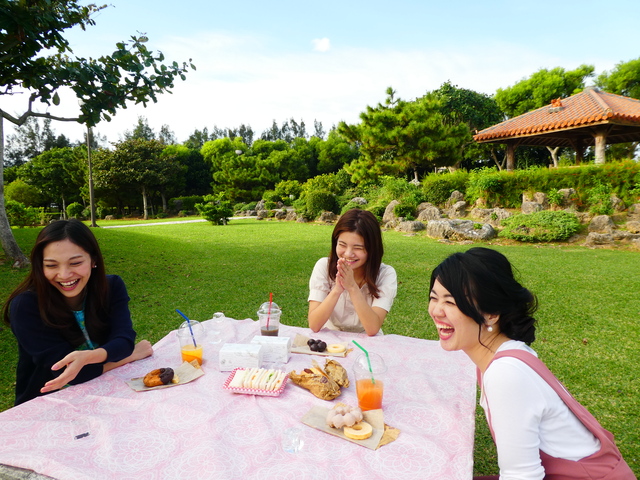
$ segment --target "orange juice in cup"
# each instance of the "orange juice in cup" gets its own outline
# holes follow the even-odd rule
[[[359,406],[363,411],[378,409],[382,409],[382,402],[384,387],[383,381],[379,379],[372,381],[372,378],[365,378],[357,380],[356,385],[357,394]]]
[[[198,361],[198,364],[202,365],[203,357],[203,349],[200,344],[194,347],[192,343],[191,345],[183,345],[181,348],[181,353],[183,362],[190,362],[194,360],[194,359]]]
[[[364,354],[359,355],[356,359],[353,366],[359,407],[364,411],[378,409],[382,409],[382,403],[387,370],[387,366],[381,356],[372,352],[368,352],[368,356]]]
[[[190,362],[195,359],[201,366],[203,362],[203,345],[205,333],[203,325],[197,321],[191,319],[190,322],[184,322],[175,333],[179,343],[182,360],[184,362]]]

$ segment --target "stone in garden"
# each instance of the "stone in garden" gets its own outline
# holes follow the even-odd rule
[[[396,231],[407,232],[415,232],[423,230],[427,227],[420,221],[404,221],[399,223],[399,224],[395,229]]]
[[[432,203],[428,202],[423,202],[419,204],[416,209],[417,214],[418,214],[425,209],[434,206]]]
[[[610,216],[606,215],[596,215],[591,221],[588,227],[588,232],[607,233],[611,233],[616,227],[613,221]]]
[[[318,220],[322,222],[328,223],[332,223],[336,221],[338,217],[335,213],[328,211],[323,211],[320,216]]]
[[[460,192],[456,190],[451,193],[451,194],[449,198],[446,202],[445,204],[445,208],[449,208],[458,202],[463,201],[465,200],[464,196],[465,195]]]
[[[365,198],[361,197],[355,197],[350,200],[350,203],[356,203],[354,204],[364,205],[368,204],[368,202]]]
[[[268,211],[264,210],[258,210],[257,213],[257,218],[258,220],[262,220],[268,217]]]
[[[568,189],[562,189],[558,190],[558,194],[560,194],[561,198],[561,206],[566,207],[573,207],[574,203],[573,198],[575,194],[575,189],[571,188],[566,188]]]
[[[274,215],[275,219],[280,220],[285,220],[287,215],[287,212],[281,210],[277,210]]]
[[[588,234],[588,235],[585,241],[585,246],[609,245],[613,243],[613,236],[608,233],[600,233],[592,232]]]
[[[297,224],[298,223],[307,223],[308,221],[308,219],[301,215],[296,219]]]
[[[397,200],[392,200],[387,206],[383,215],[382,222],[385,224],[397,220],[397,218],[394,212],[395,207],[401,203]]]
[[[442,215],[439,209],[431,204],[427,204],[430,206],[425,207],[421,210],[419,212],[417,219],[422,222],[427,222],[431,220],[435,220],[440,219]]]
[[[103,218],[106,220],[114,220],[114,216],[112,215],[107,215]]]
[[[259,200],[261,201],[257,202],[255,209],[256,210],[258,211],[265,210],[265,200]]]
[[[466,213],[467,203],[463,200],[461,200],[452,205],[447,211],[448,216],[451,218],[462,218],[466,216],[467,212]]]
[[[289,210],[287,213],[285,220],[289,221],[293,221],[297,220],[297,213],[293,210]]]
[[[512,216],[512,213],[504,209],[500,208],[487,209],[479,208],[473,208],[470,213],[471,217],[478,219],[485,223],[488,223],[494,227],[500,226],[501,221]]]
[[[257,211],[255,210],[249,210],[247,211],[246,212],[246,216],[255,216],[257,215]]]
[[[626,228],[630,233],[635,234],[640,234],[640,221],[636,221],[632,220],[633,221],[628,221],[626,224]]]
[[[533,201],[541,205],[543,209],[548,209],[549,207],[548,199],[546,194],[542,192],[535,192],[533,196]]]
[[[496,232],[490,224],[483,224],[480,228],[476,228],[477,224],[470,220],[446,219],[429,221],[427,225],[427,234],[431,237],[452,240],[473,240],[477,241],[482,240],[488,240],[496,236]]]
[[[625,205],[623,201],[618,197],[614,195],[613,194],[610,198],[612,209],[617,212],[621,212],[625,210]]]
[[[611,235],[612,235],[613,240],[619,241],[620,240],[630,240],[633,235],[633,234],[627,231],[623,230],[614,230]]]
[[[534,212],[542,211],[543,209],[542,205],[536,202],[526,201],[524,201],[521,206],[521,210],[523,214],[527,214],[536,213]]]
[[[628,218],[631,220],[640,220],[640,203],[636,203],[631,205],[628,209]]]

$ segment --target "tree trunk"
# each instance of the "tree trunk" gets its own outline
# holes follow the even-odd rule
[[[166,196],[164,192],[161,192],[162,204],[162,208],[164,213],[167,213],[168,210]]]
[[[14,237],[6,214],[4,198],[4,181],[3,177],[4,155],[4,137],[3,124],[4,118],[0,111],[0,242],[4,251],[6,256],[12,260],[12,266],[15,268],[23,268],[30,265],[30,261],[23,253],[19,247]]]
[[[492,158],[497,167],[498,167],[499,171],[503,170],[504,166],[504,159],[502,163],[499,162],[495,151],[492,147],[491,150],[490,150]]]
[[[148,220],[148,202],[147,197],[146,190],[145,186],[142,187],[143,207],[143,216],[144,220]]]
[[[62,203],[62,216],[61,214],[62,219],[66,220],[68,219],[66,209],[66,200],[64,196],[61,197]]]
[[[557,154],[560,147],[556,147],[552,149],[551,147],[547,146],[546,148],[548,149],[551,155],[553,163],[553,166],[557,168],[558,166],[558,159]]]

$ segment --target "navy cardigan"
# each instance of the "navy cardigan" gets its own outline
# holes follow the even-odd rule
[[[64,370],[52,371],[51,366],[76,349],[57,329],[45,325],[40,316],[36,293],[27,290],[14,298],[10,306],[10,318],[11,328],[18,341],[19,355],[17,369],[15,406],[43,394],[39,392],[45,383],[61,374]],[[106,340],[100,347],[107,351],[107,362],[116,362],[125,358],[133,352],[136,334],[133,328],[128,304],[129,298],[124,282],[118,275],[108,275],[110,313],[108,319],[110,329]],[[97,377],[103,373],[103,363],[85,365],[70,384],[79,384]]]

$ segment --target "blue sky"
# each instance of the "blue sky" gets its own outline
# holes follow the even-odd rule
[[[198,71],[188,73],[186,82],[177,81],[172,95],[160,95],[157,105],[129,107],[116,115],[111,122],[101,122],[96,129],[110,141],[118,141],[123,132],[132,129],[141,114],[156,131],[166,123],[182,142],[197,128],[233,127],[248,123],[258,135],[275,120],[278,124],[287,119],[303,120],[311,132],[315,118],[323,123],[325,131],[342,120],[355,124],[366,107],[384,100],[386,87],[393,87],[401,99],[414,99],[450,80],[455,85],[489,94],[511,85],[543,68],[573,69],[584,63],[594,65],[598,74],[619,64],[640,57],[637,23],[640,18],[640,0],[617,0],[608,4],[589,0],[433,1],[429,0],[363,1],[249,1],[189,0],[182,2],[159,0],[111,0],[109,6],[95,16],[96,26],[72,31],[67,34],[76,55],[96,57],[113,52],[115,43],[141,32],[149,37],[148,48],[163,52],[169,62],[192,59]],[[61,107],[48,109],[53,114],[75,116],[78,112],[76,99],[64,94]],[[83,127],[54,121],[54,130],[76,140],[82,137]],[[10,99],[0,97],[1,107],[18,114],[24,110],[24,96]]]

